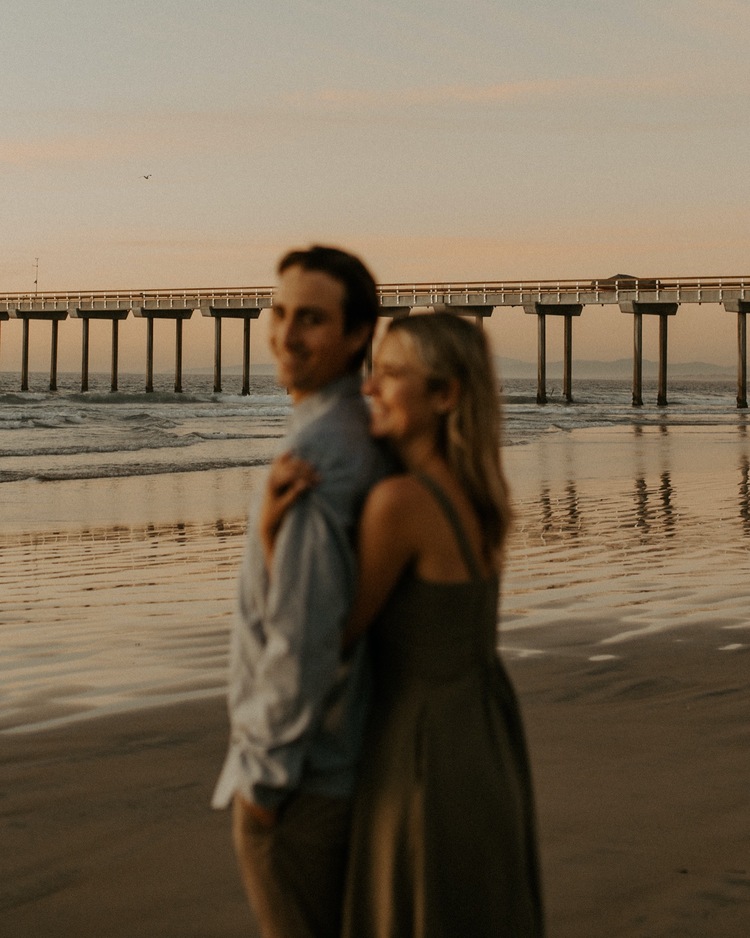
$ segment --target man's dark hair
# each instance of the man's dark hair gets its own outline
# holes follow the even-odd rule
[[[363,262],[356,256],[337,248],[315,245],[307,249],[292,250],[282,257],[276,270],[279,275],[288,269],[297,266],[307,271],[318,271],[327,274],[341,283],[344,288],[343,312],[344,316],[344,330],[347,334],[362,325],[370,326],[373,331],[379,314],[379,304],[375,280]],[[364,359],[366,352],[366,346],[352,364],[353,368],[359,367]]]

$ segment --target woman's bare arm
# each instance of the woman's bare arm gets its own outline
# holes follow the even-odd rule
[[[378,484],[371,492],[366,501],[360,521],[358,543],[358,580],[356,596],[343,637],[343,646],[346,650],[363,635],[394,588],[405,567],[416,558],[418,547],[418,534],[413,523],[413,481],[405,476],[393,476]]]

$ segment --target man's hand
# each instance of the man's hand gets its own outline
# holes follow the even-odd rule
[[[266,569],[270,570],[276,536],[286,513],[292,505],[303,493],[316,485],[320,481],[317,472],[311,464],[287,452],[276,458],[272,463],[260,512],[259,525]]]

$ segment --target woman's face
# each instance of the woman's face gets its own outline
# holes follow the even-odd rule
[[[439,393],[428,389],[427,372],[410,339],[404,334],[396,332],[386,334],[374,357],[372,376],[365,384],[364,390],[372,399],[370,430],[374,437],[387,438],[398,444],[420,435],[437,437],[440,415],[446,412]]]

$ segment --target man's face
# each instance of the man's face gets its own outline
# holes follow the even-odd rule
[[[322,271],[308,271],[294,265],[280,275],[271,312],[270,345],[276,361],[279,383],[286,387],[296,404],[349,372],[352,359],[368,340],[370,330],[364,325],[345,334],[343,304],[346,292],[343,283]]]

